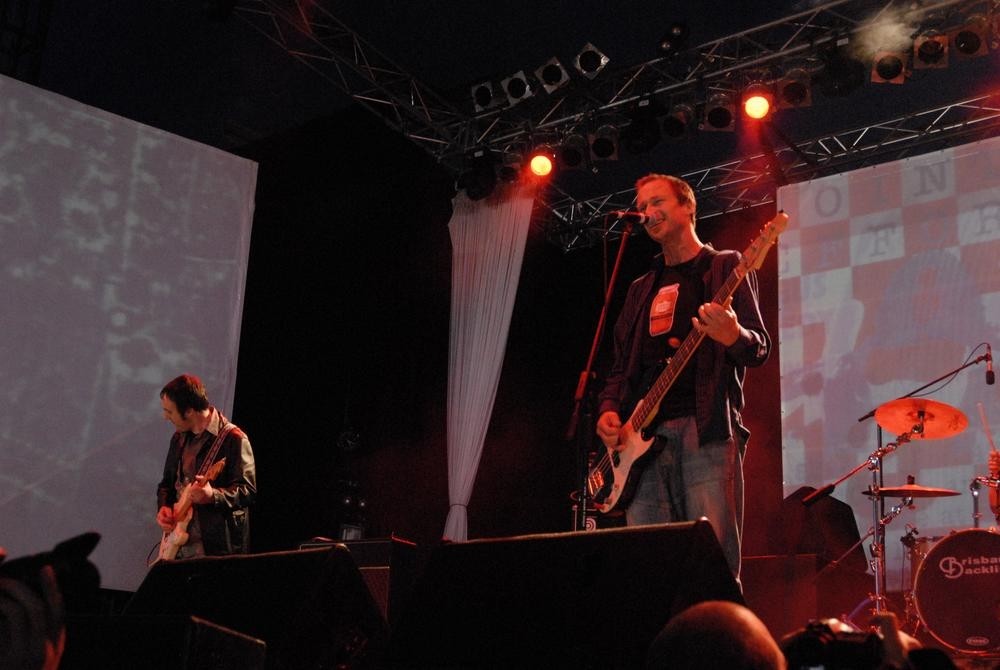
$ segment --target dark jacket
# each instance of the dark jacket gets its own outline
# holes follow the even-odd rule
[[[696,420],[700,443],[723,440],[735,435],[741,448],[745,445],[749,432],[742,423],[740,413],[744,405],[743,384],[746,368],[762,365],[768,357],[771,343],[759,310],[756,274],[751,271],[733,293],[732,307],[740,323],[740,337],[729,348],[707,337],[699,346],[690,363],[697,365],[695,392]],[[624,408],[630,412],[647,389],[639,387],[643,372],[640,368],[641,331],[637,328],[651,297],[658,273],[655,267],[637,279],[630,287],[614,330],[613,364],[608,374],[606,384],[598,398],[598,416],[607,411],[615,411],[622,415]],[[739,263],[741,256],[737,251],[717,251],[706,245],[702,253],[711,255],[709,268],[703,276],[704,302],[710,301],[723,286],[732,271]],[[654,263],[663,264],[662,256],[657,256]]]
[[[214,462],[226,457],[226,465],[212,484],[214,491],[214,504],[195,505],[193,509],[197,516],[206,555],[222,555],[249,552],[249,507],[256,497],[256,482],[254,457],[248,437],[237,426],[225,437]],[[157,497],[158,507],[171,506],[177,501],[176,480],[180,455],[186,434],[176,431],[171,440],[164,468],[163,478],[158,486]],[[197,456],[196,466],[199,470],[213,442],[213,438],[206,441]]]

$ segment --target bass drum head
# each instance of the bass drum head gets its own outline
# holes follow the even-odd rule
[[[935,639],[955,651],[977,654],[993,653],[1000,650],[1000,535],[992,531],[972,529],[954,533],[944,538],[928,551],[917,572],[914,594],[920,620]]]

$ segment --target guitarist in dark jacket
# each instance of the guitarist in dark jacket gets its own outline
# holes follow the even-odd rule
[[[160,395],[164,418],[171,422],[176,430],[171,439],[162,478],[157,491],[158,512],[156,520],[164,532],[164,543],[168,542],[168,534],[180,525],[188,537],[177,550],[176,558],[243,553],[249,552],[249,508],[257,494],[254,457],[248,437],[210,404],[203,384],[196,376],[184,374],[170,381],[162,390]],[[186,490],[193,513],[189,519],[175,517],[175,506]],[[225,463],[212,481],[207,474],[212,465],[224,459]],[[161,543],[161,559],[165,547]]]
[[[744,404],[743,383],[746,368],[764,364],[771,345],[759,310],[756,277],[752,271],[723,305],[711,301],[742,258],[736,251],[718,251],[701,242],[695,230],[696,201],[691,187],[680,178],[652,173],[636,182],[638,211],[651,218],[644,230],[662,249],[651,270],[632,283],[614,329],[614,359],[598,401],[597,434],[608,449],[618,449],[622,424],[664,365],[694,328],[705,336],[661,401],[659,411],[647,429],[657,437],[637,475],[637,485],[625,511],[628,525],[694,520],[706,515],[714,528],[733,573],[739,579],[743,507],[743,481],[742,462],[749,433],[740,419]]]

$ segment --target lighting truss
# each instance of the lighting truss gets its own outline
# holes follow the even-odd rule
[[[698,218],[703,219],[773,203],[776,189],[772,169],[776,160],[787,182],[798,182],[902,158],[919,152],[945,148],[997,135],[1000,131],[1000,91],[990,94],[903,115],[890,120],[841,132],[823,135],[774,151],[774,157],[761,154],[729,161],[681,175],[694,189],[698,203]],[[588,247],[610,238],[619,239],[623,230],[618,226],[605,226],[605,215],[616,210],[629,209],[635,201],[634,188],[582,200],[576,199],[558,190],[538,210],[549,241],[566,251]]]
[[[586,119],[626,109],[644,95],[693,93],[713,82],[722,82],[744,71],[783,63],[790,59],[816,54],[818,50],[878,23],[882,15],[896,10],[897,0],[833,0],[788,17],[700,45],[672,57],[663,57],[625,68],[608,68],[584,87],[564,87],[543,97],[535,96],[536,104],[492,107],[476,113],[467,112],[418,81],[330,13],[323,3],[315,0],[241,0],[233,12],[289,54],[379,116],[392,127],[456,172],[464,156],[472,149],[486,145],[496,150],[527,140],[537,133],[556,135],[579,127]],[[911,17],[939,11],[968,0],[942,0],[922,4],[908,10]]]
[[[390,59],[335,17],[320,3],[313,0],[243,0],[234,7],[234,14],[325,80],[380,117],[392,128],[439,160],[457,153],[457,147],[475,146],[474,140],[465,136],[467,115],[398,66]],[[457,170],[458,164],[453,162],[448,166]]]

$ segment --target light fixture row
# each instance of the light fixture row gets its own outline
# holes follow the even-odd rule
[[[570,79],[569,71],[557,57],[552,57],[529,73],[524,70],[520,70],[498,81],[486,81],[470,87],[474,110],[478,113],[504,106],[513,106],[533,96],[538,89],[544,90],[547,94],[551,94],[568,83]],[[588,42],[581,49],[572,60],[573,67],[580,75],[588,79],[595,79],[609,63],[609,58],[595,46]]]

